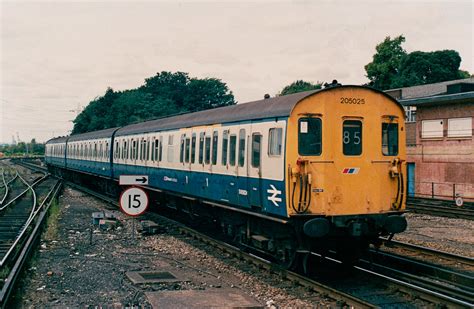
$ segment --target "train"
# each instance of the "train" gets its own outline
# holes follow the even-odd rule
[[[330,87],[185,114],[181,114],[104,130],[51,139],[46,143],[45,161],[50,171],[71,179],[89,183],[105,192],[121,190],[118,185],[119,175],[149,175],[149,184],[142,187],[154,196],[152,207],[159,211],[173,211],[187,218],[208,220],[237,243],[272,257],[286,267],[294,265],[297,257],[312,252],[333,253],[344,261],[354,261],[372,245],[380,246],[383,236],[390,237],[407,229],[407,222],[405,217],[406,185],[405,113],[398,101],[383,92],[364,86],[338,84]]]

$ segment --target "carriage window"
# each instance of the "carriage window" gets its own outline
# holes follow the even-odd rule
[[[156,155],[155,157],[157,147],[156,143],[156,139],[154,138],[153,137],[151,146],[152,150],[151,157],[151,161],[155,161]]]
[[[173,135],[169,135],[168,138],[167,158],[167,161],[171,163],[174,161],[174,145]]]
[[[196,134],[194,133],[192,134],[191,149],[191,163],[195,163],[196,144]]]
[[[204,145],[204,132],[202,132],[200,133],[199,146],[199,164],[202,164],[203,162]]]
[[[205,164],[209,164],[210,163],[210,159],[211,141],[211,137],[206,137],[205,140]]]
[[[218,132],[216,131],[213,132],[212,149],[212,165],[216,165],[217,161],[217,157],[218,143]]]
[[[260,167],[260,163],[261,143],[261,135],[257,133],[252,135],[252,166],[256,168]]]
[[[185,135],[183,135],[185,134],[181,135],[180,146],[180,162],[183,163],[184,159],[184,151]]]
[[[227,164],[228,143],[228,130],[226,130],[223,132],[222,151],[222,158],[221,162],[223,166],[226,166]]]
[[[268,154],[271,156],[280,156],[282,151],[282,128],[271,128],[269,131],[269,137]]]
[[[362,152],[362,122],[357,120],[346,120],[343,124],[343,134],[342,138],[343,142],[343,151],[344,155],[349,155],[351,156],[356,155],[360,155]]]
[[[188,163],[189,163],[190,155],[190,138],[186,138],[185,145],[185,162]]]
[[[236,135],[232,135],[230,136],[230,140],[229,153],[230,151],[229,158],[229,163],[231,166],[235,166],[236,160]]]
[[[160,136],[159,143],[159,150],[158,154],[159,154],[158,160],[161,162],[162,161],[162,157],[163,143],[163,138],[164,137]]]
[[[320,155],[322,151],[322,139],[321,120],[318,118],[300,118],[298,126],[298,151],[300,155],[311,156]]]
[[[239,134],[239,166],[242,167],[244,166],[245,160],[245,129],[240,129]]]
[[[383,155],[389,156],[393,156],[398,155],[398,124],[396,123],[382,123],[382,151]]]

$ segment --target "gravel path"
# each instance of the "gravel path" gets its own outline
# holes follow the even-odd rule
[[[100,230],[92,224],[92,212],[105,209],[103,203],[72,189],[66,188],[60,200],[60,210],[53,216],[40,244],[41,248],[35,256],[19,289],[14,302],[15,307],[24,308],[48,308],[52,307],[93,308],[97,306],[108,306],[112,308],[134,305],[140,305],[146,308],[150,307],[144,292],[167,290],[198,290],[230,288],[253,298],[264,307],[298,307],[335,306],[334,300],[328,300],[316,293],[283,280],[278,276],[252,266],[218,251],[214,248],[185,236],[171,232],[149,236],[136,235],[136,239],[131,238],[131,221],[117,211],[108,211],[117,216],[119,224],[110,230]],[[171,270],[188,280],[182,282],[133,285],[124,274],[129,271],[148,271],[161,269]]]
[[[406,217],[408,221],[408,229],[404,233],[398,234],[394,237],[394,240],[402,241],[452,253],[470,257],[474,257],[474,221],[470,220],[439,217],[422,214],[414,214],[408,213]]]

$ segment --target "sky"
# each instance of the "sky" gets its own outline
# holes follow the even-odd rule
[[[364,66],[371,61],[377,45],[387,36],[395,37],[402,34],[407,38],[403,46],[409,52],[417,50],[426,51],[453,49],[459,52],[462,59],[461,69],[474,73],[473,0],[351,1],[255,1],[120,1],[0,1],[0,142],[11,142],[13,134],[25,142],[30,140],[45,141],[52,137],[69,134],[78,109],[84,108],[94,98],[103,95],[108,87],[118,90],[136,88],[144,83],[144,79],[162,71],[184,71],[197,78],[216,77],[226,83],[239,103],[262,99],[265,93],[275,95],[285,86],[298,79],[314,82],[329,82],[336,79],[343,84],[361,84],[367,82]]]

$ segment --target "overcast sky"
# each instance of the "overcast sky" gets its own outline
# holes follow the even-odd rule
[[[462,57],[461,69],[473,72],[473,0],[447,1],[259,1],[237,2],[153,1],[138,3],[134,1],[64,1],[56,2],[34,1],[0,1],[1,18],[0,109],[0,142],[10,142],[17,131],[22,141],[35,137],[42,142],[54,136],[69,134],[78,105],[84,107],[95,97],[104,94],[107,87],[120,90],[138,87],[149,77],[163,70],[188,72],[193,77],[214,77],[222,79],[233,92],[239,103],[263,98],[264,93],[275,94],[292,81],[302,79],[314,82],[336,79],[345,84],[359,84],[367,82],[364,66],[372,60],[376,45],[386,37],[402,34],[407,38],[404,47],[408,52],[416,50],[429,51],[444,49],[456,49]]]

